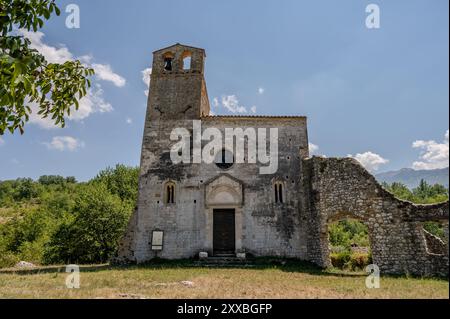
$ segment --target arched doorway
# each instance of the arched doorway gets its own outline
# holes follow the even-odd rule
[[[229,255],[234,254],[242,248],[242,235],[243,219],[242,215],[243,199],[243,186],[242,182],[231,176],[224,173],[206,183],[205,188],[205,208],[207,233],[205,246],[213,255]]]
[[[371,254],[371,248],[369,234],[369,228],[362,222],[359,219],[342,217],[338,219],[328,221],[328,236],[329,258],[329,263],[335,268],[354,271],[357,270],[362,270],[372,261]]]
[[[326,261],[328,266],[350,271],[363,270],[367,265],[372,263],[372,233],[370,224],[365,220],[364,216],[360,216],[352,213],[337,213],[326,220],[326,230],[323,234],[326,238],[323,239]]]

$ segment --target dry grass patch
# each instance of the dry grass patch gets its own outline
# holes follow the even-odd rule
[[[322,271],[308,265],[293,262],[285,265],[257,265],[253,268],[211,268],[196,267],[186,262],[178,264],[173,263],[126,267],[111,267],[107,265],[81,267],[81,289],[66,289],[65,284],[66,274],[63,267],[43,267],[32,270],[0,270],[0,298],[172,298],[449,298],[449,281],[442,279],[395,277],[381,277],[381,289],[366,289],[365,284],[365,274],[327,271]]]

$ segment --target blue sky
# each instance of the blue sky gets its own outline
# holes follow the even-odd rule
[[[211,105],[216,97],[220,106],[213,108],[216,114],[230,114],[222,101],[236,101],[250,113],[254,105],[258,115],[291,114],[308,116],[310,142],[319,147],[316,153],[328,156],[355,156],[374,172],[406,167],[429,168],[448,166],[448,146],[449,86],[448,0],[396,1],[240,1],[234,0],[222,1],[72,0],[58,2],[63,14],[50,20],[38,35],[31,35],[35,45],[43,49],[52,60],[78,58],[98,69],[93,89],[81,113],[68,121],[65,129],[49,129],[46,124],[35,119],[27,126],[24,136],[6,134],[0,138],[0,179],[57,174],[88,180],[103,168],[120,163],[138,166],[146,105],[145,85],[142,72],[151,65],[153,51],[177,42],[203,48],[207,51],[206,78]],[[81,25],[79,29],[66,29],[64,8],[72,2],[80,7]],[[367,29],[365,8],[370,3],[377,3],[380,9],[380,29]]]

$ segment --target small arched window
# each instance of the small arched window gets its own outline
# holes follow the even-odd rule
[[[169,52],[168,52],[163,55],[164,62],[164,70],[168,71],[172,71],[173,63],[173,54]]]
[[[170,182],[166,184],[165,189],[165,203],[168,204],[174,204],[175,202],[175,184],[171,182]]]
[[[283,186],[282,182],[275,182],[274,185],[274,193],[275,203],[283,203]]]
[[[191,68],[191,64],[192,56],[190,52],[189,51],[185,51],[182,56],[182,60],[183,70],[190,70]]]

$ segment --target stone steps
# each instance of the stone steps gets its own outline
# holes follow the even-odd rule
[[[254,267],[252,261],[246,258],[247,259],[238,258],[234,256],[213,256],[211,257],[205,258],[195,261],[194,264],[198,266],[211,267],[238,267],[236,266],[243,267]]]

